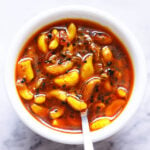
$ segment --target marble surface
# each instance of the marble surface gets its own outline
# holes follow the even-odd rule
[[[4,75],[5,59],[7,56],[9,46],[14,36],[20,27],[27,21],[41,11],[62,5],[75,4],[89,5],[94,7],[100,9],[107,11],[126,25],[133,33],[137,38],[142,47],[147,63],[147,67],[149,70],[150,62],[150,22],[149,18],[150,8],[149,10],[150,0],[113,0],[109,1],[103,0],[88,0],[84,1],[76,0],[77,1],[69,0],[63,1],[59,0],[55,1],[49,0],[26,0],[22,1],[18,0],[12,0],[14,1],[6,0],[4,1],[0,0],[0,19],[1,17],[0,26],[0,90],[0,95],[1,93],[0,102],[0,150],[65,150],[79,150],[84,149],[82,145],[77,146],[75,145],[66,145],[53,142],[45,139],[39,136],[33,132],[20,121],[9,102],[5,89],[3,81],[4,79]],[[95,150],[149,150],[150,148],[150,99],[149,101],[150,93],[150,72],[148,72],[148,81],[146,90],[143,98],[143,102],[141,106],[135,115],[122,131],[118,134],[114,136],[110,139],[106,141],[100,142],[94,144]]]

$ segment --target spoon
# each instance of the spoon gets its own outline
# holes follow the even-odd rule
[[[89,125],[87,115],[87,110],[83,112],[81,112],[82,127],[83,136],[84,146],[84,150],[94,150],[93,144],[91,139],[90,134]]]

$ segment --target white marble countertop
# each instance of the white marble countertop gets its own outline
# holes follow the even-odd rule
[[[133,33],[137,38],[142,47],[147,63],[147,68],[150,69],[150,50],[150,21],[149,17],[150,11],[150,0],[113,0],[109,1],[103,0],[88,0],[84,1],[76,0],[77,1],[69,0],[64,1],[58,0],[54,1],[50,0],[26,0],[22,1],[18,0],[12,0],[14,1],[7,0],[3,1],[1,0],[0,3],[0,48],[0,53],[0,92],[1,96],[0,101],[0,150],[65,150],[78,150],[83,149],[82,145],[76,146],[66,145],[52,142],[45,139],[39,136],[33,132],[27,127],[22,123],[14,111],[8,100],[4,86],[3,82],[4,78],[3,72],[4,72],[5,59],[7,56],[9,46],[13,37],[21,26],[32,17],[41,11],[55,7],[60,6],[60,4],[66,5],[71,4],[80,4],[93,6],[93,7],[104,10],[108,12],[125,24]],[[132,120],[127,124],[125,129],[117,135],[114,136],[109,140],[97,143],[94,144],[95,150],[150,150],[150,99],[149,101],[150,93],[150,71],[148,74],[148,82],[144,97],[143,98],[143,102],[140,108]]]

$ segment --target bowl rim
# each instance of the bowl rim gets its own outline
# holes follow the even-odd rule
[[[89,15],[94,17],[101,18],[104,22],[109,23],[108,27],[111,26],[112,32],[116,31],[117,37],[120,36],[119,39],[125,39],[125,44],[123,40],[124,46],[128,46],[127,50],[130,54],[129,48],[133,52],[134,56],[131,56],[132,61],[134,70],[135,77],[134,81],[135,81],[132,94],[129,101],[127,105],[121,114],[108,126],[102,129],[95,131],[91,132],[92,141],[94,142],[101,141],[113,135],[119,131],[129,120],[133,115],[139,106],[143,95],[146,84],[147,76],[146,69],[146,65],[143,53],[141,48],[135,38],[131,33],[124,25],[107,13],[98,9],[87,6],[77,5],[73,6],[69,4],[68,6],[64,6],[45,11],[36,16],[24,25],[15,37],[10,47],[7,62],[5,68],[5,85],[7,92],[9,96],[9,99],[13,107],[20,118],[29,128],[38,134],[48,139],[53,141],[58,142],[65,144],[83,144],[83,139],[82,134],[78,134],[64,133],[52,130],[44,126],[31,115],[24,107],[21,101],[18,101],[19,97],[16,91],[16,87],[14,88],[15,78],[13,82],[11,77],[14,77],[15,68],[14,63],[16,63],[15,53],[19,54],[21,47],[18,45],[24,45],[26,40],[22,38],[26,36],[31,37],[28,33],[33,30],[35,33],[34,27],[40,24],[39,27],[40,28],[43,26],[41,22],[46,18],[54,16],[59,14],[60,16],[66,13],[72,13],[72,17],[77,15],[80,16],[81,13],[85,15],[90,16]],[[78,18],[77,16],[73,18]],[[103,24],[98,21],[100,24]],[[138,96],[135,95],[138,93]],[[88,20],[92,20],[93,18]]]

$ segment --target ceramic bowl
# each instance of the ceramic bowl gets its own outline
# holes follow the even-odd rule
[[[38,134],[50,140],[62,143],[69,144],[79,144],[83,143],[83,138],[82,134],[65,133],[51,129],[42,124],[33,117],[25,108],[20,100],[16,89],[15,82],[15,66],[17,59],[18,54],[29,37],[38,30],[44,26],[52,22],[65,18],[74,18],[87,19],[92,21],[97,22],[104,26],[107,26],[111,31],[116,34],[126,47],[132,60],[134,71],[134,84],[132,93],[129,101],[123,112],[109,125],[102,129],[95,131],[91,132],[91,137],[94,142],[103,140],[113,135],[123,128],[127,123],[127,122],[133,115],[137,109],[140,104],[143,95],[144,89],[146,82],[146,77],[145,60],[143,56],[142,50],[137,42],[133,36],[128,29],[123,26],[120,21],[115,19],[105,12],[93,8],[82,6],[66,6],[68,7],[55,8],[42,13],[35,17],[25,24],[15,37],[10,49],[8,56],[7,64],[5,72],[5,82],[7,91],[11,102],[15,110],[23,122],[32,130]]]

